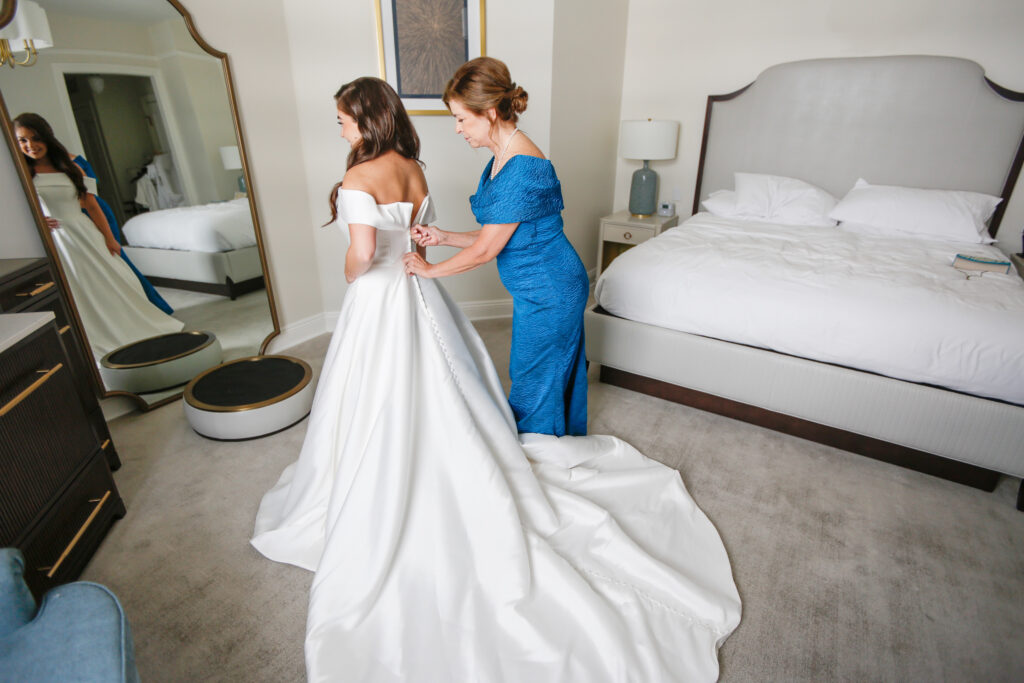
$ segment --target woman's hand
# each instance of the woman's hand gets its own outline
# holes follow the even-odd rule
[[[410,252],[403,255],[403,262],[407,275],[416,275],[421,277],[432,278],[431,272],[433,268],[432,264],[425,261],[421,255],[415,252]]]
[[[435,226],[416,224],[410,229],[413,240],[421,247],[437,246],[441,244],[443,231]]]
[[[106,247],[110,252],[112,256],[119,256],[121,250],[121,246],[112,236],[108,236],[105,240]]]
[[[45,217],[45,221],[47,226],[50,230],[56,230],[61,227],[59,222],[57,219],[50,217]]]

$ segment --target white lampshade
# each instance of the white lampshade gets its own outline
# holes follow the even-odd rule
[[[0,39],[6,39],[10,44],[11,49],[15,51],[23,49],[23,41],[32,41],[36,50],[53,47],[50,29],[45,12],[37,3],[30,0],[19,0],[16,6],[15,14],[11,22],[0,31]]]
[[[222,164],[225,170],[234,170],[241,169],[242,167],[239,150],[238,146],[225,146],[219,148]]]
[[[675,158],[676,153],[679,125],[677,121],[657,120],[627,120],[621,122],[619,152],[621,157],[628,159],[647,160],[662,160]]]

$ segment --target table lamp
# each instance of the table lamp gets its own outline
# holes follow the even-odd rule
[[[673,121],[645,119],[647,120],[627,120],[621,122],[619,151],[622,158],[643,160],[643,168],[635,171],[632,178],[629,202],[629,211],[635,217],[648,217],[655,213],[657,201],[657,188],[658,180],[656,172],[649,168],[649,161],[673,159],[676,154],[679,124]]]
[[[237,170],[242,169],[242,165],[238,146],[225,146],[219,148],[222,164],[225,170]],[[240,193],[247,194],[247,190],[243,173],[237,180]]]

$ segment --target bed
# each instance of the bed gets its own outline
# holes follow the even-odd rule
[[[955,253],[1002,257],[982,232],[972,245],[915,235],[906,239],[868,234],[856,225],[778,225],[775,220],[741,219],[699,211],[711,195],[737,192],[743,175],[797,178],[846,202],[864,177],[877,187],[952,189],[1001,197],[985,227],[994,236],[1024,160],[1024,96],[991,83],[976,63],[956,58],[909,56],[804,61],[770,67],[746,88],[726,96],[709,96],[692,219],[616,258],[596,286],[597,306],[586,314],[588,359],[601,365],[602,380],[988,490],[994,489],[1000,473],[1024,476],[1024,285],[1015,272],[979,274],[952,268]],[[811,331],[800,338],[781,334],[794,327]],[[954,347],[968,352],[948,363]],[[801,287],[810,292],[800,299],[793,293]]]
[[[129,245],[123,248],[139,270],[155,285],[223,295],[234,299],[241,294],[264,287],[263,272],[247,198],[237,200],[148,212],[131,218],[123,227],[123,234]]]

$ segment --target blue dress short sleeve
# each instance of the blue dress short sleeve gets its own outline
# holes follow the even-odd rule
[[[471,208],[478,223],[491,224],[521,223],[560,213],[564,207],[560,184],[550,160],[524,155],[518,155],[511,158],[492,181],[489,176],[493,160],[485,168],[476,193],[470,199]]]

